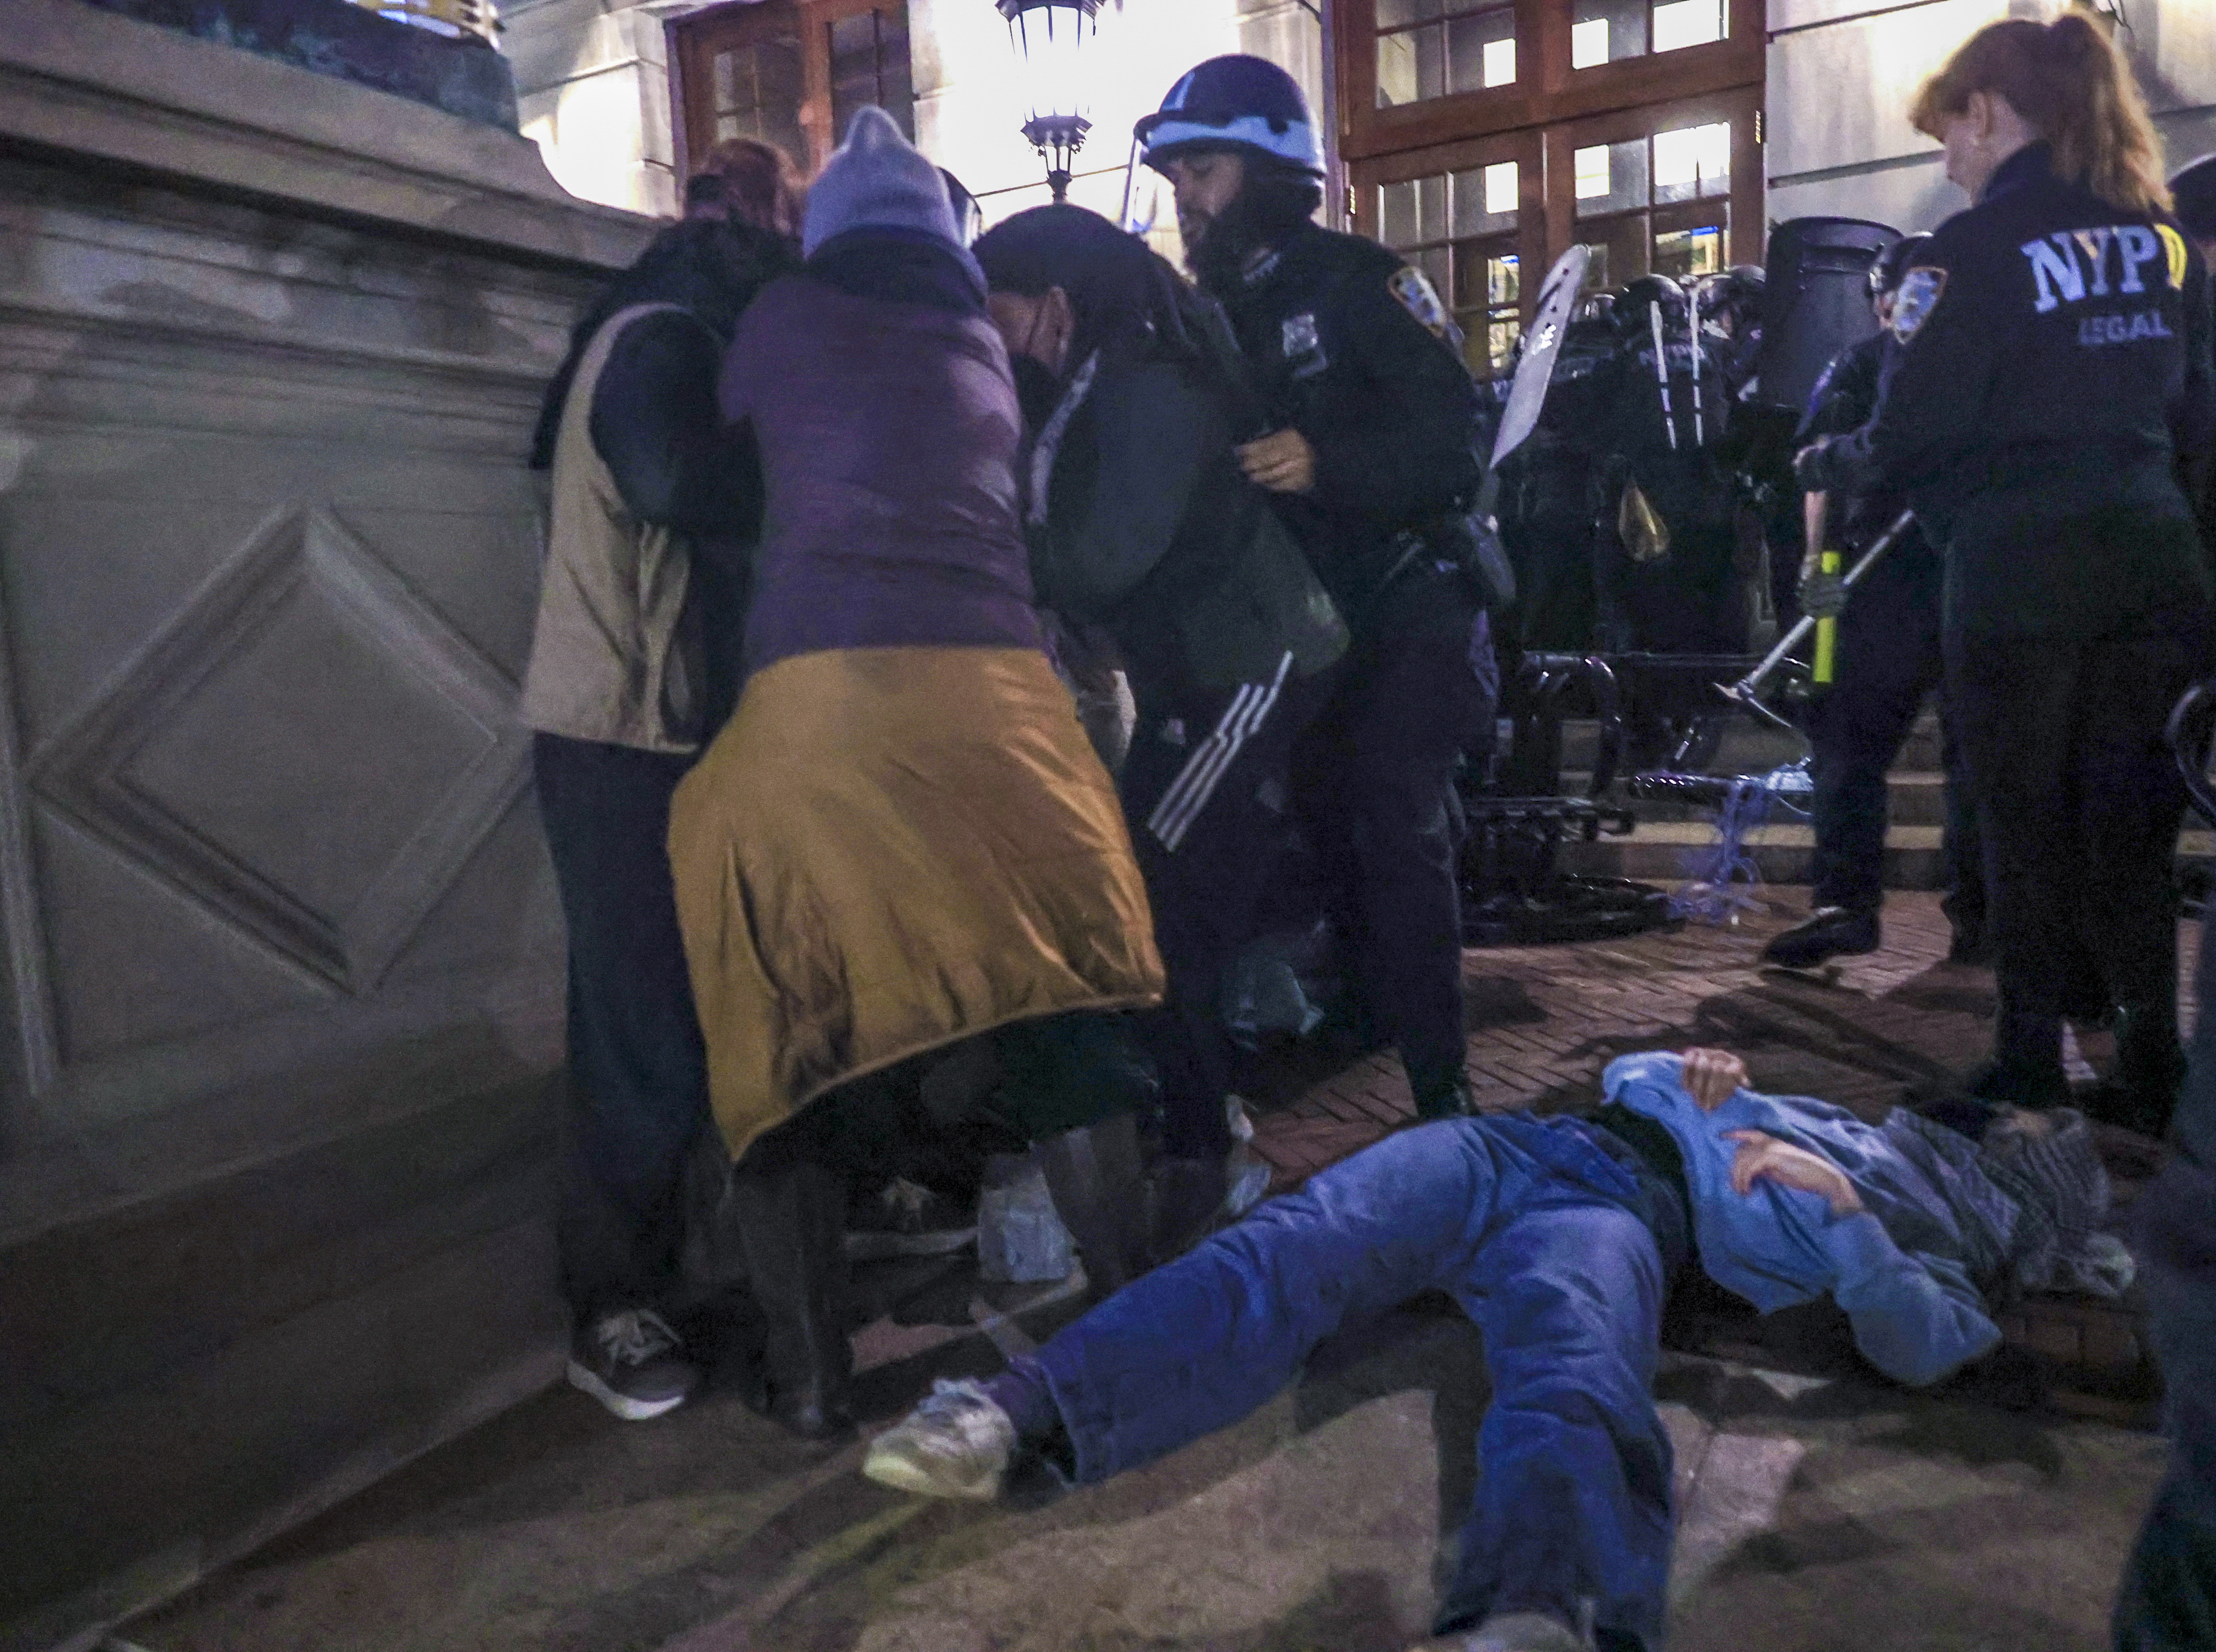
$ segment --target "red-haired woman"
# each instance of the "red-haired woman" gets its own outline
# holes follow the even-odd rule
[[[2173,855],[2184,798],[2162,739],[2167,711],[2207,660],[2212,587],[2179,471],[2207,452],[2216,412],[2212,398],[2208,272],[2171,217],[2157,139],[2127,64],[2096,21],[2073,12],[2050,24],[2014,20],[1980,29],[1925,86],[1912,112],[1917,126],[1944,144],[1948,173],[1977,203],[1942,226],[1903,279],[1892,325],[1905,347],[1871,424],[1804,451],[1797,468],[1804,487],[1862,486],[1873,477],[1902,489],[1946,556],[1946,667],[1986,846],[2000,998],[1994,1059],[1972,1087],[1992,1098],[2047,1105],[2066,1094],[2059,1050],[2068,960],[2081,946],[2099,965],[2120,1020],[2118,1066],[2102,1103],[2110,1118],[2160,1133],[2184,1070],[2177,1035]]]

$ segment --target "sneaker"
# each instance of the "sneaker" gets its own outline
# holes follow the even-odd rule
[[[701,1380],[700,1370],[684,1357],[683,1343],[662,1317],[650,1309],[631,1309],[602,1315],[575,1336],[566,1373],[569,1384],[600,1401],[611,1413],[626,1421],[643,1421],[660,1416],[683,1403]]]
[[[1834,956],[1866,955],[1878,950],[1881,940],[1879,922],[1876,916],[1836,906],[1819,907],[1806,922],[1774,937],[1763,954],[1765,961],[1782,967],[1796,969],[1814,968]]]
[[[1017,1440],[1014,1423],[976,1380],[935,1380],[933,1392],[905,1420],[872,1441],[862,1470],[866,1477],[892,1488],[924,1496],[987,1502],[998,1495]]]
[[[975,1243],[977,1231],[974,1215],[962,1211],[932,1189],[902,1177],[888,1183],[868,1208],[851,1213],[845,1237],[846,1252],[852,1261],[871,1261],[904,1256],[929,1256],[952,1253]]]
[[[1439,1637],[1417,1643],[1409,1652],[1591,1652],[1592,1642],[1554,1618],[1538,1612],[1517,1612],[1490,1617],[1479,1630]]]

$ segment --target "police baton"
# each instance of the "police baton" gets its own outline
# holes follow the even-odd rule
[[[1798,645],[1815,629],[1819,622],[1812,616],[1803,616],[1749,674],[1732,685],[1716,684],[1718,691],[1727,699],[1780,728],[1798,733],[1790,722],[1764,704],[1759,697],[1764,684]],[[1915,522],[1914,512],[1904,510],[1844,575],[1842,582],[1844,588],[1850,591],[1878,561],[1893,547]]]

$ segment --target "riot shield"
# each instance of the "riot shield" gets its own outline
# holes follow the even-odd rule
[[[1848,218],[1814,217],[1790,220],[1771,230],[1765,284],[1763,341],[1757,361],[1758,384],[1754,399],[1763,405],[1800,414],[1825,368],[1840,351],[1877,331],[1868,298],[1868,273],[1881,251],[1901,237],[1899,231],[1881,224]]]

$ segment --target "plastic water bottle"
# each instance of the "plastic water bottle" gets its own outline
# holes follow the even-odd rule
[[[977,1245],[982,1280],[995,1283],[1037,1283],[1067,1279],[1075,1264],[1073,1241],[1056,1210],[1042,1170],[1031,1155],[993,1155],[988,1161],[978,1213]]]

